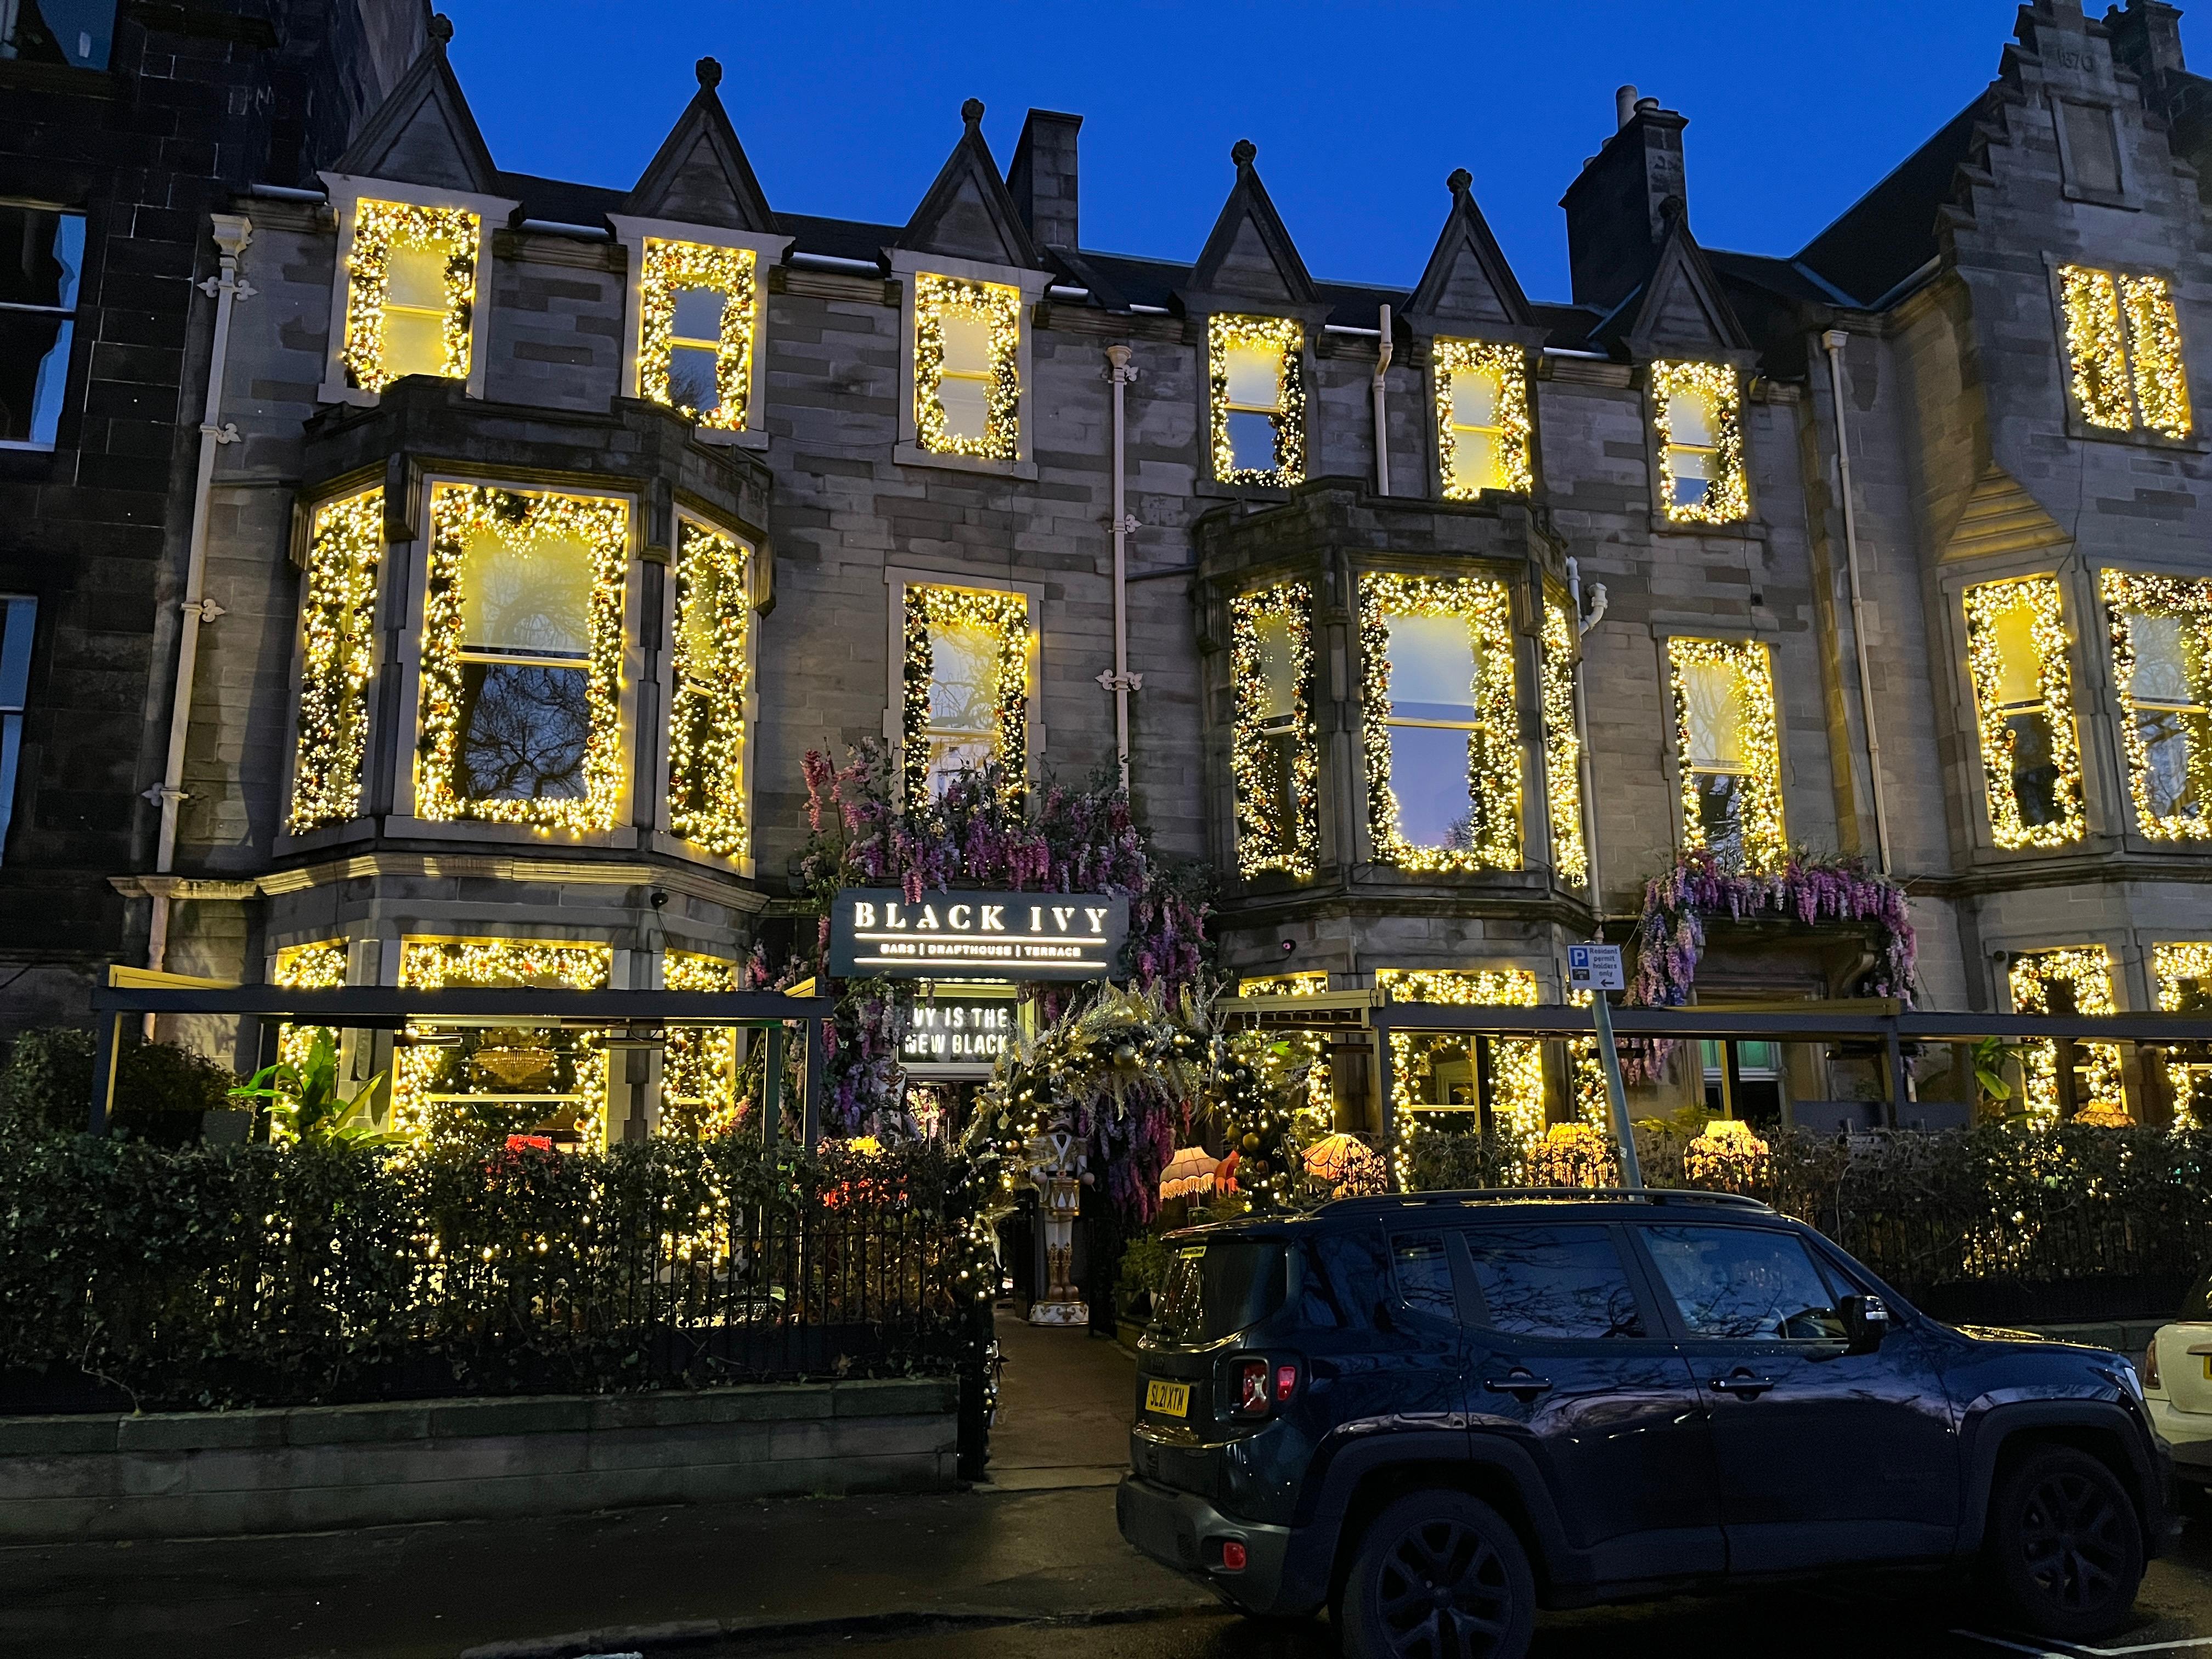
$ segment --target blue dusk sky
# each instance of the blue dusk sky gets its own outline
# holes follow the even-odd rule
[[[627,189],[693,93],[697,57],[721,59],[725,103],[772,204],[781,211],[904,222],[957,137],[963,99],[986,101],[985,133],[1003,171],[1030,106],[1080,113],[1082,241],[1097,251],[1193,259],[1231,185],[1232,142],[1252,138],[1263,179],[1316,278],[1410,286],[1418,277],[1447,206],[1444,177],[1465,165],[1483,208],[1532,299],[1568,297],[1561,193],[1613,127],[1613,89],[1626,82],[1685,113],[1692,226],[1708,246],[1790,254],[1952,116],[1995,75],[2016,12],[2013,0],[1494,0],[1084,5],[968,0],[957,4],[740,3],[738,0],[441,0],[457,26],[452,58],[501,167]],[[2212,71],[2212,33],[2191,18],[2184,42]]]

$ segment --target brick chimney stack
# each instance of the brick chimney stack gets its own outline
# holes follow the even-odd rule
[[[2117,64],[2138,76],[2155,107],[2174,77],[2186,71],[2179,27],[2181,11],[2163,0],[2130,0],[2124,9],[2114,5],[2107,10],[2104,21]]]
[[[1031,108],[1028,114],[1007,173],[1008,189],[1033,241],[1040,247],[1079,248],[1078,135],[1083,117]]]
[[[1687,119],[1678,112],[1662,109],[1656,98],[1639,97],[1634,87],[1623,87],[1616,95],[1617,131],[1589,162],[1560,201],[1567,216],[1573,301],[1610,310],[1646,278],[1673,214],[1687,212],[1682,133]]]

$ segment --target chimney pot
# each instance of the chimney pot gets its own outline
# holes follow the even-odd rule
[[[1647,96],[1637,99],[1633,107],[1634,114],[1656,113],[1661,108],[1660,101],[1656,97]]]
[[[1616,94],[1617,128],[1625,128],[1633,117],[1638,95],[1638,89],[1632,84],[1618,88]]]

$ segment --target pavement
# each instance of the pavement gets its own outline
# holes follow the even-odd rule
[[[585,1516],[239,1539],[0,1547],[0,1656],[68,1659],[160,1654],[163,1659],[582,1659],[582,1655],[763,1659],[841,1652],[900,1659],[1332,1659],[1337,1645],[1325,1622],[1248,1620],[1224,1611],[1209,1593],[1130,1551],[1115,1532],[1110,1490],[1123,1464],[1134,1390],[1129,1356],[1082,1331],[1036,1330],[1001,1317],[1006,1368],[989,1480],[957,1493],[638,1509]],[[1720,1654],[1757,1659],[2212,1659],[2212,1520],[2197,1520],[2172,1556],[2153,1565],[2129,1632],[2091,1648],[2039,1643],[1991,1626],[1953,1580],[1870,1578],[1541,1616],[1533,1659]]]

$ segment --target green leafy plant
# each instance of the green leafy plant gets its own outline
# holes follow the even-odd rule
[[[289,1129],[291,1138],[301,1141],[335,1139],[366,1145],[395,1145],[404,1137],[378,1129],[364,1117],[356,1118],[356,1109],[374,1097],[385,1079],[381,1073],[367,1081],[352,1101],[341,1097],[338,1090],[337,1046],[328,1029],[314,1029],[304,1056],[296,1062],[281,1061],[262,1068],[228,1092],[234,1099],[264,1103],[266,1109]]]
[[[135,1030],[125,1035],[116,1056],[111,1127],[117,1134],[173,1148],[198,1140],[204,1113],[234,1108],[228,1094],[236,1078],[228,1068],[189,1049],[169,1043],[144,1042]],[[70,1134],[87,1127],[96,1048],[93,1032],[75,1027],[42,1027],[25,1030],[16,1037],[0,1071],[0,1119],[21,1133]]]
[[[2008,1066],[2019,1060],[2027,1051],[2027,1044],[2007,1043],[1998,1037],[1988,1037],[1972,1045],[1971,1064],[1975,1082],[1982,1099],[2000,1106],[2011,1100],[2014,1091],[2005,1073]]]

